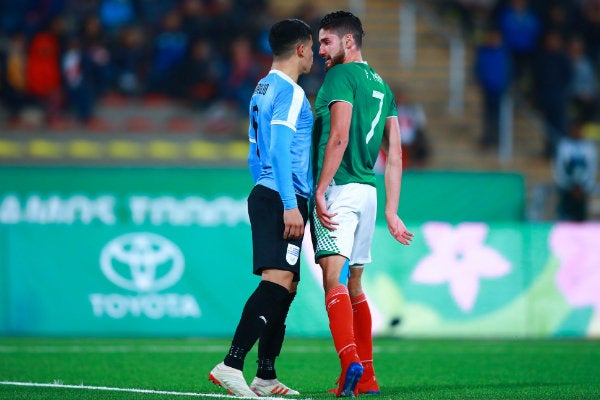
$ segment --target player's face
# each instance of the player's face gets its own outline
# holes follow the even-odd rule
[[[304,47],[303,52],[304,50],[304,58],[303,69],[301,73],[305,74],[310,72],[313,62],[313,49],[312,51],[313,40],[311,39],[306,43],[305,43],[303,47]]]
[[[343,46],[341,38],[331,31],[327,30],[321,29],[319,33],[319,41],[320,45],[319,50],[319,54],[325,61],[325,69],[328,70],[332,67],[338,64],[342,64],[344,62],[345,54],[345,50]]]

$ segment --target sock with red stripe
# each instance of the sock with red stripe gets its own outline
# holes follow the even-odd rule
[[[373,354],[372,335],[372,321],[370,309],[365,294],[363,293],[351,299],[353,314],[353,324],[354,336],[357,347],[357,351],[362,363],[372,363]]]
[[[351,298],[353,312],[354,330],[355,339],[357,346],[357,352],[363,366],[364,372],[359,384],[362,383],[366,384],[370,390],[379,390],[376,382],[373,364],[372,322],[371,312],[365,294],[363,293],[358,296]]]
[[[326,294],[326,308],[329,319],[329,324],[336,350],[341,360],[342,366],[347,365],[353,362],[361,362],[356,352],[356,346],[354,338],[353,323],[353,316],[352,307],[347,287],[340,285],[329,290]]]

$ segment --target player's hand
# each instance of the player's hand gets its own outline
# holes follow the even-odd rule
[[[296,208],[285,210],[283,215],[284,223],[284,227],[283,238],[287,240],[301,239],[303,237],[305,224],[301,214],[298,208]]]
[[[388,230],[395,239],[402,244],[409,245],[413,238],[413,234],[407,230],[402,220],[395,214],[387,215],[386,213],[386,218],[388,226]]]
[[[337,213],[332,214],[328,212],[325,196],[324,194],[319,194],[318,191],[315,195],[315,205],[317,216],[324,227],[329,230],[335,230],[338,223],[333,220],[333,217],[337,215]]]

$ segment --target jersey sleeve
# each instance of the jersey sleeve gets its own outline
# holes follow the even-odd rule
[[[297,128],[298,119],[303,105],[304,93],[300,87],[291,85],[285,90],[279,91],[273,103],[273,116],[271,124],[271,147],[270,151],[273,168],[273,173],[277,187],[285,209],[289,209],[297,207],[297,203],[293,181],[292,168],[292,151],[291,147],[293,138]]]
[[[290,85],[286,90],[280,90],[277,94],[273,104],[273,114],[271,124],[273,125],[278,124],[287,126],[295,132],[301,110],[303,105],[304,93],[300,87],[294,87]]]
[[[297,207],[297,201],[293,183],[291,153],[291,145],[294,133],[288,126],[280,124],[274,124],[272,127],[272,137],[270,150],[274,177],[277,187],[280,196],[285,210],[291,209]]]
[[[323,90],[324,99],[327,101],[328,106],[330,106],[332,102],[339,101],[344,101],[353,104],[356,90],[354,82],[347,73],[346,68],[339,68],[343,66],[336,66],[328,71],[325,77],[322,90]]]

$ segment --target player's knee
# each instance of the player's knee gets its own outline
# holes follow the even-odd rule
[[[362,269],[354,268],[350,268],[351,273],[348,279],[348,283],[347,285],[349,293],[353,297],[357,296],[363,293],[362,284]]]

